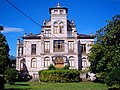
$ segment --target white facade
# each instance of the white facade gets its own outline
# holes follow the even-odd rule
[[[64,7],[60,7],[59,4],[57,7],[53,7],[49,9],[50,15],[50,20],[48,21],[44,20],[41,32],[40,34],[35,34],[35,35],[31,33],[28,35],[25,34],[22,38],[23,38],[23,41],[20,41],[20,39],[18,39],[17,44],[17,54],[16,65],[16,69],[20,71],[26,72],[33,76],[34,75],[38,74],[39,69],[40,70],[47,69],[50,64],[52,64],[57,68],[62,68],[66,65],[70,65],[70,69],[79,69],[79,70],[87,68],[90,64],[88,60],[88,56],[90,48],[91,48],[92,44],[94,44],[94,35],[90,35],[78,34],[76,28],[75,24],[74,26],[74,20],[70,21],[67,19],[68,9]]]

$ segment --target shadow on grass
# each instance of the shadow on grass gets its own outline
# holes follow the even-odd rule
[[[19,89],[14,88],[10,88],[8,89],[3,89],[6,90],[29,90],[31,88]]]
[[[107,89],[109,90],[120,90],[120,88],[114,88],[116,87],[112,88]]]
[[[17,86],[29,86],[29,84],[14,84]]]

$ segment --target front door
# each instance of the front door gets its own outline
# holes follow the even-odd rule
[[[62,56],[57,56],[55,60],[55,67],[58,68],[63,68],[64,66],[64,61]]]

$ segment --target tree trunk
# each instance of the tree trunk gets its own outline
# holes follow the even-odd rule
[[[4,78],[0,76],[0,90],[4,90],[4,86],[5,82],[4,84]]]

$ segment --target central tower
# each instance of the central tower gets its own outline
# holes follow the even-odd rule
[[[51,22],[51,33],[58,36],[59,37],[63,36],[62,37],[64,36],[65,37],[67,37],[67,17],[68,9],[64,7],[61,7],[59,3],[58,4],[56,7],[52,7],[49,9]]]

